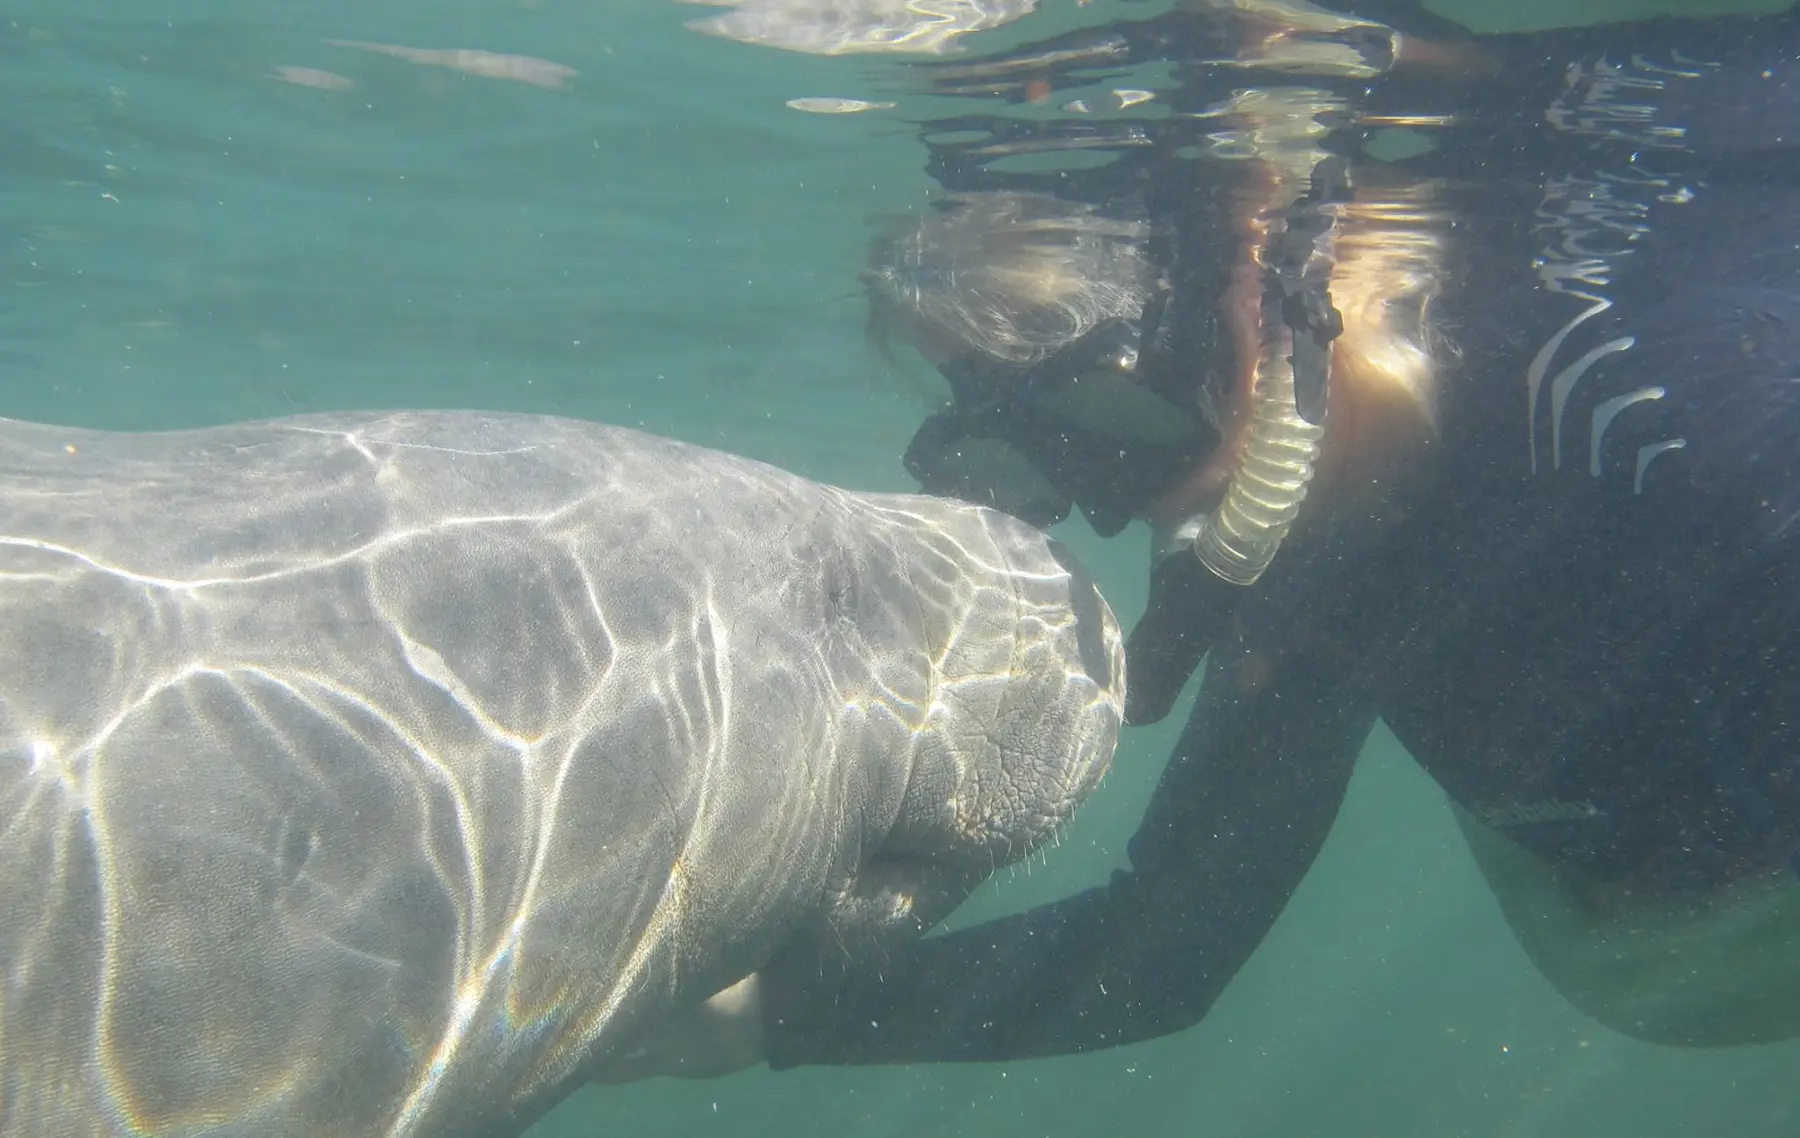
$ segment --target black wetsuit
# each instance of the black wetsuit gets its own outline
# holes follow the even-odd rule
[[[770,1065],[997,1060],[1104,1048],[1176,1032],[1198,1021],[1272,926],[1328,835],[1367,735],[1379,717],[1457,803],[1578,878],[1674,894],[1794,864],[1800,849],[1800,42],[1800,21],[1789,17],[1652,23],[1481,39],[1508,62],[1498,77],[1449,88],[1441,77],[1375,83],[1359,103],[1463,115],[1442,146],[1403,167],[1453,180],[1452,286],[1435,313],[1456,347],[1445,354],[1439,443],[1400,520],[1377,529],[1315,518],[1211,640],[1203,688],[1121,870],[1107,886],[954,934],[929,937],[908,956],[831,988],[782,979],[767,992]],[[1133,662],[1134,701],[1167,702],[1186,676]],[[939,172],[967,186],[1002,183],[940,154]],[[1178,564],[1151,610],[1179,625]],[[1106,171],[1067,176],[1068,188],[1134,177],[1128,161]],[[1164,28],[1154,50],[1179,58],[1180,34]]]

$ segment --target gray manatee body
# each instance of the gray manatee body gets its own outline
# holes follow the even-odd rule
[[[632,1046],[663,1017],[771,963],[827,968],[918,934],[990,874],[1054,834],[1109,765],[1121,716],[1124,659],[1117,623],[1094,587],[1051,539],[1003,515],[946,500],[846,492],[731,455],[607,426],[536,416],[453,412],[320,415],[171,433],[118,434],[0,421],[0,1132],[11,1138],[136,1135],[350,1138],[516,1134],[555,1103],[599,1060]]]

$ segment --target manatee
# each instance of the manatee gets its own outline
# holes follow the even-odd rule
[[[848,492],[744,458],[635,431],[554,417],[457,411],[322,414],[160,433],[115,433],[0,419],[0,1131],[12,1138],[124,1135],[456,1138],[516,1134],[666,1017],[765,967],[843,968],[895,949],[947,914],[989,875],[1049,840],[1104,776],[1116,744],[1126,677],[1114,614],[1071,555],[1047,535],[998,512],[925,496]]]

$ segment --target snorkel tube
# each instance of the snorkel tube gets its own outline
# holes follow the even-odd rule
[[[1275,558],[1308,491],[1322,436],[1331,342],[1343,329],[1328,293],[1336,205],[1348,197],[1344,162],[1316,146],[1328,120],[1348,110],[1340,98],[1323,89],[1278,84],[1266,89],[1241,91],[1228,103],[1223,116],[1236,127],[1214,136],[1218,158],[1246,157],[1265,167],[1273,179],[1261,212],[1273,221],[1285,216],[1285,226],[1258,252],[1264,278],[1260,352],[1252,372],[1248,422],[1223,499],[1213,512],[1182,523],[1170,537],[1189,544],[1200,563],[1221,580],[1243,587],[1255,584]],[[1305,0],[1198,0],[1200,6],[1234,13],[1243,34],[1233,65],[1254,71],[1369,80],[1389,70],[1401,54],[1400,34],[1378,22],[1325,9]],[[1304,179],[1311,183],[1303,194],[1294,188]]]
[[[1338,211],[1349,195],[1345,162],[1306,144],[1317,114],[1334,108],[1323,92],[1291,91],[1293,113],[1264,121],[1254,156],[1265,160],[1275,177],[1260,204],[1271,235],[1252,251],[1262,277],[1260,336],[1247,395],[1247,407],[1223,497],[1211,512],[1200,512],[1167,531],[1153,526],[1153,563],[1149,605],[1129,635],[1127,653],[1134,679],[1128,687],[1125,722],[1133,726],[1156,722],[1167,715],[1188,680],[1247,592],[1274,562],[1310,488],[1323,437],[1332,343],[1344,326],[1328,292]],[[1292,189],[1303,175],[1308,181],[1303,194]],[[1194,581],[1195,561],[1205,570]]]
[[[1263,336],[1252,378],[1249,420],[1223,500],[1211,514],[1198,516],[1176,531],[1176,538],[1188,542],[1200,563],[1222,580],[1238,586],[1253,586],[1273,562],[1308,492],[1323,433],[1332,340],[1343,331],[1342,317],[1331,304],[1328,285],[1331,261],[1328,245],[1333,226],[1332,205],[1347,198],[1344,163],[1330,156],[1315,165],[1309,190],[1287,210],[1286,226],[1264,252]]]

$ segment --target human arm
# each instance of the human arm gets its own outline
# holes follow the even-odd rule
[[[1332,825],[1374,714],[1342,655],[1316,642],[1276,656],[1229,641],[1213,650],[1195,708],[1128,850],[1131,867],[1101,886],[1020,914],[921,941],[896,959],[824,982],[778,967],[747,979],[668,1025],[638,1053],[612,1061],[594,1077],[604,1084],[656,1076],[710,1078],[765,1062],[771,1067],[1009,1060],[1103,1049],[1175,1033],[1198,1022],[1266,935],[1310,866]]]
[[[1337,654],[1304,650],[1262,651],[1233,638],[1214,649],[1195,709],[1128,850],[1131,866],[1104,886],[1019,914],[923,941],[879,970],[858,970],[831,987],[777,971],[764,975],[761,994],[763,1042],[769,1066],[1007,1060],[1107,1048],[1170,1034],[1197,1023],[1274,923],[1316,855],[1336,816],[1356,758],[1375,715]]]

